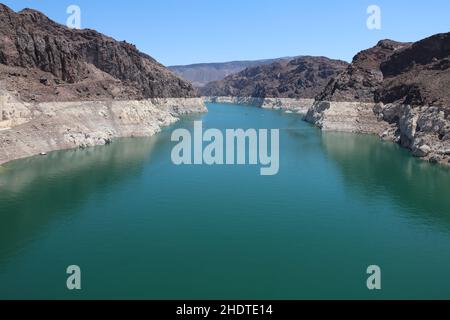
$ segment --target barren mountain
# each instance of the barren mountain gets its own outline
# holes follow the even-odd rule
[[[138,51],[135,46],[125,42],[119,42],[93,30],[72,30],[49,19],[44,14],[28,8],[17,13],[0,3],[0,79],[2,86],[8,90],[17,92],[22,100],[31,101],[55,101],[117,99],[138,99],[160,97],[192,97],[196,93],[191,85],[177,77],[151,57]]]
[[[399,103],[417,106],[422,106],[426,105],[443,107],[450,110],[450,33],[438,34],[415,43],[402,50],[395,53],[388,60],[381,64],[381,69],[384,79],[382,88],[376,92],[375,99],[380,102],[386,103]]]
[[[238,96],[242,97],[309,98],[313,98],[320,93],[330,80],[344,70],[348,65],[345,61],[333,60],[323,57],[316,57],[304,56],[288,61],[280,61],[270,64],[246,69],[236,74],[228,76],[224,80],[210,83],[200,90],[202,95],[207,96]]]
[[[362,51],[355,56],[352,62],[347,69],[329,83],[321,93],[315,98],[322,101],[347,101],[374,102],[375,97],[374,93],[382,85],[384,77],[381,68],[381,64],[386,61],[389,57],[397,51],[401,50],[409,45],[408,43],[402,43],[389,40],[381,40],[375,47]]]
[[[9,161],[61,149],[80,148],[108,144],[117,137],[150,136],[178,120],[178,116],[187,113],[206,111],[203,101],[195,97],[196,93],[192,86],[174,75],[166,68],[149,56],[138,51],[134,45],[114,40],[93,30],[72,30],[54,22],[38,11],[27,9],[17,13],[0,3],[0,165]]]
[[[450,33],[438,34],[415,43],[402,43],[389,40],[380,41],[375,47],[361,52],[356,55],[351,65],[340,75],[334,80],[315,98],[320,101],[355,102],[367,102],[398,103],[416,106],[432,105],[446,107],[450,106],[450,46]]]
[[[347,70],[329,84],[322,93],[317,96],[316,102],[307,115],[307,120],[326,130],[342,130],[346,131],[375,133],[386,139],[393,140],[412,150],[413,154],[434,162],[450,163],[450,32],[432,36],[414,43],[400,43],[389,40],[380,41],[375,47],[359,53]]]

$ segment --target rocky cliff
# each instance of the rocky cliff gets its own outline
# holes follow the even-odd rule
[[[374,102],[374,92],[382,85],[384,77],[381,68],[381,64],[397,51],[400,51],[409,45],[408,43],[402,43],[389,40],[381,40],[375,47],[362,51],[355,56],[351,64],[340,74],[336,77],[317,95],[316,99],[323,101],[334,101],[341,102],[345,101],[360,102]]]
[[[329,59],[324,57],[313,57],[305,56],[286,61],[279,61],[271,64],[248,68],[236,74],[226,77],[224,80],[210,83],[200,90],[201,94],[205,96],[228,96],[247,97],[270,98],[313,98],[320,93],[330,80],[346,68],[348,64],[342,61]]]
[[[125,42],[119,42],[93,30],[73,30],[54,22],[38,11],[26,9],[17,13],[0,3],[0,80],[8,90],[17,92],[23,101],[78,101],[83,100],[164,98],[193,97],[195,92],[192,86],[174,75],[166,68],[149,56],[138,51],[135,46]]]
[[[449,119],[450,105],[450,33],[433,36],[415,43],[401,43],[388,40],[381,41],[373,48],[364,51],[356,55],[351,65],[339,76],[335,79],[316,97],[316,101],[308,112],[306,119],[325,130],[336,130],[379,134],[382,138],[395,141],[412,150],[414,155],[435,162],[448,163],[450,159],[450,123]]]
[[[13,97],[0,93],[2,104],[0,110],[6,113],[8,109],[8,120],[0,122],[0,165],[12,160],[36,155],[40,153],[63,149],[84,148],[92,146],[110,144],[116,137],[138,137],[151,136],[159,132],[164,127],[172,124],[177,121],[179,116],[190,113],[207,111],[201,98],[157,98],[146,100],[131,100],[121,101],[117,100],[103,101],[68,102],[27,103],[18,101]]]
[[[71,30],[52,21],[39,12],[29,9],[16,13],[0,3],[0,164],[16,159],[56,150],[109,144],[115,137],[150,136],[176,121],[178,116],[186,113],[206,111],[203,101],[195,97],[196,93],[192,86],[174,75],[166,68],[149,56],[138,51],[133,45],[115,40],[92,30]]]
[[[413,44],[402,50],[396,52],[380,66],[384,78],[383,85],[375,94],[375,101],[385,103],[395,103],[418,106],[423,106],[427,105],[431,106],[450,107],[450,33],[438,34]]]

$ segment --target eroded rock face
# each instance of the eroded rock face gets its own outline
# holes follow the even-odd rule
[[[380,67],[384,77],[383,87],[378,90],[376,94],[376,100],[385,104],[390,103],[396,103],[405,105],[422,106],[430,105],[448,108],[450,104],[450,33],[438,34],[415,43],[402,50],[395,53],[386,61],[382,63]]]
[[[138,51],[134,45],[118,41],[92,30],[72,30],[54,22],[38,11],[27,9],[17,13],[0,3],[0,80],[6,80],[6,89],[19,93],[21,99],[27,101],[68,101],[118,99],[126,100],[131,99],[193,97],[197,94],[191,85],[177,77],[151,57]]]
[[[375,47],[363,51],[357,54],[346,70],[332,80],[321,93],[317,95],[316,100],[321,101],[354,102],[356,101],[361,102],[371,103],[375,102],[375,92],[383,84],[383,74],[381,70],[381,64],[396,52],[401,50],[411,44],[397,42],[389,40],[381,40]]]
[[[40,12],[28,9],[16,13],[0,3],[0,164],[16,159],[60,149],[80,148],[109,144],[116,137],[150,136],[178,120],[178,116],[182,114],[207,111],[202,100],[195,97],[196,93],[191,85],[175,76],[167,69],[152,58],[138,51],[133,45],[115,40],[92,30],[71,30],[50,20]]]
[[[415,156],[426,159],[434,163],[438,162],[448,164],[450,160],[447,152],[450,148],[450,123],[449,119],[450,107],[450,34],[439,34],[412,44],[384,40],[371,49],[359,53],[345,72],[340,75],[327,86],[323,92],[316,97],[316,101],[308,113],[306,119],[320,127],[343,131],[362,132],[377,134],[385,139],[394,141],[411,150]],[[367,104],[361,110],[361,103]]]
[[[205,96],[222,96],[245,97],[270,98],[296,98],[311,99],[321,92],[330,80],[346,68],[348,64],[343,61],[330,59],[323,57],[309,57],[305,56],[285,61],[280,61],[267,65],[263,65],[246,69],[236,74],[228,76],[225,80],[210,83],[199,91]]]
[[[411,44],[397,42],[389,40],[382,40],[375,47],[362,51],[356,55],[351,63],[346,70],[330,81],[323,91],[316,96],[316,101],[312,107],[307,113],[306,120],[320,127],[330,130],[371,133],[376,134],[390,130],[385,123],[379,123],[377,115],[372,111],[375,106],[375,93],[383,84],[383,74],[381,70],[381,64],[384,62],[397,51],[401,51]]]
[[[24,106],[33,114],[33,118],[11,129],[0,130],[0,165],[9,161],[61,149],[84,148],[92,146],[110,144],[116,137],[140,137],[151,136],[158,132],[164,127],[172,124],[177,121],[179,116],[187,113],[206,112],[203,100],[199,98],[157,98],[146,100],[112,101],[70,102],[50,102]]]
[[[393,123],[397,129],[390,138],[398,142],[403,146],[412,150],[414,156],[428,159],[432,162],[448,162],[447,156],[450,149],[450,122],[441,108],[434,106],[430,106],[412,107],[411,105],[395,104],[389,104],[385,105],[380,102],[377,106],[376,111],[383,120]]]
[[[29,121],[33,117],[32,109],[29,104],[22,102],[18,100],[7,92],[0,90],[0,130],[5,130]]]
[[[411,149],[414,155],[427,159],[434,163],[441,162],[447,164],[450,160],[445,153],[450,147],[450,33],[438,34],[415,43],[401,51],[397,52],[380,66],[384,76],[383,86],[376,91],[375,98],[380,104],[380,117],[384,120],[396,124],[398,129],[397,138],[401,145]]]
[[[306,117],[307,121],[314,124],[323,130],[328,131],[342,131],[347,132],[372,134],[385,132],[390,130],[390,125],[384,121],[380,121],[373,110],[374,104],[372,103],[360,102],[346,102],[324,101],[316,101],[308,111]]]

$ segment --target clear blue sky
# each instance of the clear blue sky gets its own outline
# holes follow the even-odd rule
[[[40,10],[56,21],[64,24],[67,18],[66,9],[71,3],[80,6],[82,15],[82,27],[95,29],[119,40],[127,40],[166,65],[244,60],[300,55],[321,55],[349,61],[358,51],[373,46],[378,40],[386,38],[402,41],[414,41],[436,33],[450,31],[450,0],[369,0],[221,0],[90,0],[11,0],[2,2],[15,10],[19,10],[28,7]],[[380,5],[382,16],[382,30],[370,30],[366,27],[367,7],[372,4]]]

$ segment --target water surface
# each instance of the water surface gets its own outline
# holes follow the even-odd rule
[[[48,157],[36,157],[9,163],[0,173],[0,298],[52,298],[73,299],[84,298],[193,299],[318,299],[450,298],[450,170],[413,159],[407,151],[371,136],[336,133],[323,133],[304,122],[297,115],[240,106],[211,104],[209,114],[189,117],[151,138],[118,140],[109,146],[49,153]],[[177,126],[192,130],[194,120],[203,120],[205,128],[280,128],[280,173],[274,177],[259,176],[259,166],[176,166],[172,164],[170,134]],[[365,269],[373,263],[382,267],[382,291],[367,291]],[[82,289],[79,293],[66,290],[66,267],[74,264],[82,268]]]

